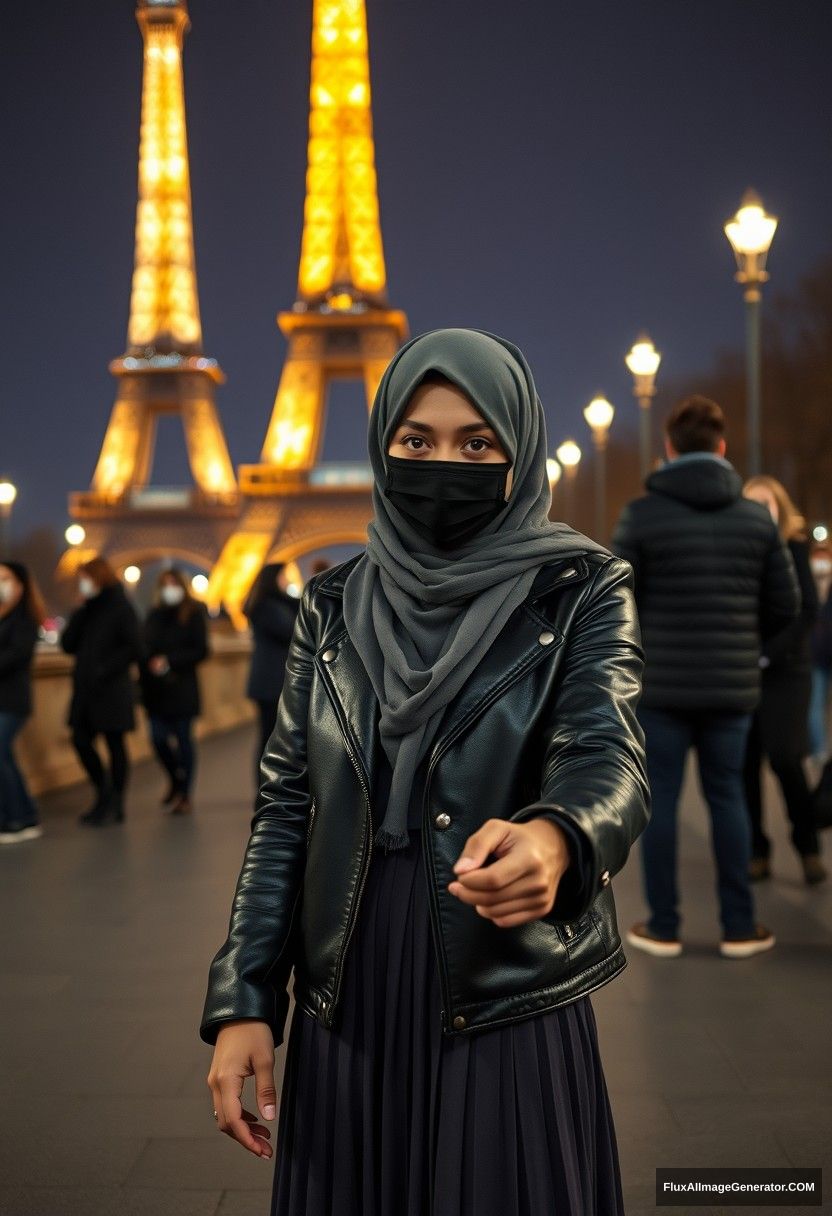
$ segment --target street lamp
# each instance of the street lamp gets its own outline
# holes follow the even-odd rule
[[[556,451],[557,460],[564,471],[565,477],[564,489],[565,493],[564,515],[567,521],[574,524],[574,484],[582,454],[580,447],[573,440],[568,439],[559,446]]]
[[[2,480],[0,484],[0,556],[5,555],[10,542],[10,523],[12,508],[17,496],[17,487],[8,480]]]
[[[596,539],[603,543],[606,532],[606,452],[608,432],[615,413],[613,405],[599,393],[584,409],[584,418],[591,429],[596,450],[595,485],[595,525]]]
[[[642,479],[646,478],[650,471],[652,462],[651,451],[651,429],[650,410],[652,399],[655,394],[655,379],[662,357],[647,334],[640,334],[624,361],[634,379],[634,395],[638,401],[640,418],[640,464]]]
[[[753,190],[748,189],[734,218],[725,224],[724,230],[735,254],[738,268],[735,278],[743,286],[746,305],[747,412],[748,420],[748,474],[756,477],[761,471],[760,401],[761,397],[760,324],[761,285],[770,278],[765,269],[766,259],[778,222],[775,217],[767,215],[759,198]]]
[[[559,483],[562,475],[562,470],[561,466],[555,458],[549,458],[546,462],[547,476],[549,484],[552,489]]]
[[[126,567],[123,572],[125,582],[131,585],[137,585],[141,578],[141,571],[139,567],[131,564]]]

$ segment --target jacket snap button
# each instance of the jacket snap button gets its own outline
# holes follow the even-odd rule
[[[546,646],[552,643],[555,639],[555,635],[550,631],[544,631],[539,636],[538,640],[541,645]]]
[[[456,1016],[453,1021],[453,1025],[454,1029],[463,1029],[466,1024],[466,1020],[464,1016]]]
[[[449,827],[451,823],[451,818],[447,813],[443,812],[435,816],[435,826],[439,829],[443,830]]]
[[[604,870],[600,876],[600,881],[602,886],[607,886],[610,882],[610,875],[608,870]]]
[[[328,663],[333,660],[336,656],[336,649],[330,648],[323,652],[321,657],[323,661]]]

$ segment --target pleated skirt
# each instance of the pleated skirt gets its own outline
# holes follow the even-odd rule
[[[588,997],[513,1024],[443,1038],[440,1024],[441,992],[430,925],[427,889],[419,835],[413,832],[407,850],[373,855],[344,969],[340,1015],[331,1031],[296,1007],[288,1038],[276,1137],[271,1216],[624,1216],[615,1131],[598,1049],[594,1014]]]

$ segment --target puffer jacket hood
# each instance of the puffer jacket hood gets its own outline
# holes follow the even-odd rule
[[[650,475],[646,482],[646,490],[673,498],[697,510],[709,511],[721,509],[738,500],[742,493],[742,479],[728,461],[703,453],[701,457],[683,458],[670,461]]]

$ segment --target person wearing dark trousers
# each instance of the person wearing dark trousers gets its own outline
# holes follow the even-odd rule
[[[632,564],[646,661],[643,694],[637,713],[646,736],[647,765],[652,793],[652,817],[642,837],[642,869],[649,919],[633,925],[626,936],[630,944],[657,957],[677,957],[682,951],[677,873],[677,808],[688,750],[696,749],[702,787],[710,813],[722,934],[719,950],[724,957],[745,958],[774,946],[774,934],[756,922],[749,876],[751,833],[744,788],[744,759],[751,718],[760,697],[760,647],[791,626],[798,614],[799,598],[793,562],[766,509],[742,497],[742,480],[725,457],[724,417],[717,403],[693,396],[675,408],[666,423],[666,464],[647,478],[646,495],[625,507],[613,537],[613,550]]]
[[[193,720],[200,714],[200,692],[196,667],[208,656],[207,626],[203,606],[190,594],[185,577],[177,568],[163,571],[158,580],[152,608],[143,625],[143,646],[145,657],[142,669],[143,699],[149,720],[151,739],[157,757],[170,780],[162,805],[172,814],[190,813],[192,809],[191,795],[195,768],[195,750],[192,735]]]
[[[299,600],[288,593],[289,581],[286,563],[267,563],[259,573],[242,608],[252,629],[253,650],[246,694],[258,706],[259,730],[255,769],[258,782],[260,759],[275,725],[278,703],[283,687],[286,661],[298,611]]]
[[[65,652],[75,656],[73,687],[69,716],[75,750],[94,787],[95,799],[90,809],[79,817],[81,823],[94,826],[124,819],[124,796],[130,770],[124,735],[135,728],[134,697],[131,666],[141,659],[141,644],[138,618],[109,562],[100,556],[79,566],[79,590],[84,602],[71,616],[61,636],[61,645]],[[103,734],[109,758],[109,766],[105,768],[96,746],[96,738]]]
[[[802,763],[809,752],[808,724],[812,682],[812,633],[818,614],[818,595],[810,563],[805,522],[782,483],[769,476],[756,476],[745,484],[744,495],[767,509],[791,553],[799,581],[801,605],[800,614],[790,627],[765,643],[761,657],[762,681],[761,698],[751,726],[745,769],[746,795],[752,831],[752,855],[749,874],[754,882],[770,878],[771,844],[764,830],[761,767],[765,756],[780,785],[791,826],[791,841],[799,856],[806,884],[815,886],[828,876],[821,859],[819,837],[815,827],[812,795]]]
[[[44,616],[44,607],[36,586],[27,568],[17,561],[0,561],[0,844],[12,844],[39,837],[43,832],[37,808],[17,763],[13,749],[14,741],[32,710],[31,666],[39,628]]]

